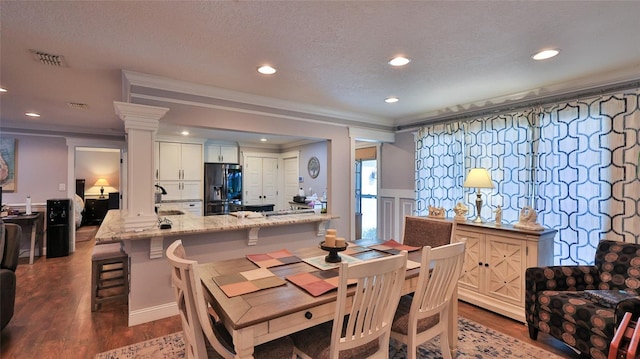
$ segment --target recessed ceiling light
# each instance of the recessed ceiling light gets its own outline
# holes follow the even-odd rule
[[[28,112],[24,114],[27,116],[32,117],[40,117],[40,114],[32,112]]]
[[[269,75],[276,73],[276,69],[271,66],[267,65],[263,65],[258,68],[257,71],[262,74]]]
[[[398,97],[392,96],[390,97],[386,97],[384,101],[387,103],[395,103],[399,101]]]
[[[261,142],[265,142],[268,140],[265,138],[261,138],[260,140]]]
[[[188,136],[190,134],[189,131],[185,130],[184,129],[181,133],[181,135],[186,136]]]
[[[546,49],[548,50],[543,50],[532,55],[533,60],[543,60],[548,59],[554,57],[559,54],[559,50],[555,49]]]
[[[2,92],[3,93],[8,91],[4,88],[0,87],[0,92]]]
[[[388,62],[389,65],[398,67],[399,66],[403,66],[409,63],[411,60],[405,57],[401,56],[397,56],[393,58]]]

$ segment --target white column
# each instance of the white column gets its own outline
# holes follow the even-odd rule
[[[158,128],[159,119],[163,117],[169,109],[165,108],[127,103],[113,101],[116,113],[124,122],[127,139],[127,185],[126,208],[124,212],[124,230],[129,231],[146,229],[157,225],[157,216],[155,212],[154,183],[154,148],[155,134]]]

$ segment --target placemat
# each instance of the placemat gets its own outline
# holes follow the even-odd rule
[[[313,296],[316,297],[337,288],[339,283],[339,272],[334,270],[323,270],[306,273],[301,273],[285,277],[286,279],[306,291]],[[353,279],[348,282],[348,284],[353,284],[357,283],[357,280]]]
[[[253,270],[247,271],[213,277],[214,282],[219,286],[229,298],[269,288],[285,285],[286,281],[275,275],[269,270],[265,268],[260,268]]]
[[[349,243],[349,244],[346,250],[341,253],[348,255],[364,252],[370,251],[373,250],[367,247],[360,246]]]
[[[415,251],[420,249],[420,247],[416,247],[412,246],[404,245],[392,239],[381,244],[368,246],[368,248],[392,254],[398,254],[403,250],[407,250],[408,252]]]
[[[252,262],[262,268],[269,268],[271,267],[289,264],[301,262],[303,260],[298,257],[293,255],[292,253],[285,249],[281,249],[281,250],[274,252],[259,254],[250,254],[246,256]]]

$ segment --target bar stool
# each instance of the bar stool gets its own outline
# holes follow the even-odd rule
[[[92,311],[98,310],[103,302],[114,300],[122,298],[128,299],[129,287],[129,259],[128,254],[124,251],[122,242],[114,242],[116,243],[96,244],[93,249],[92,258],[92,270],[91,301]],[[115,288],[122,288],[121,290],[113,289]]]

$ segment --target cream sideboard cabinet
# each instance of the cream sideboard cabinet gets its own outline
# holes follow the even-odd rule
[[[464,268],[459,283],[459,299],[525,323],[525,271],[528,267],[552,265],[553,261],[554,238],[557,230],[547,229],[540,231],[519,230],[510,225],[478,224],[470,222],[458,222],[455,232],[456,242],[466,238],[466,250]]]

